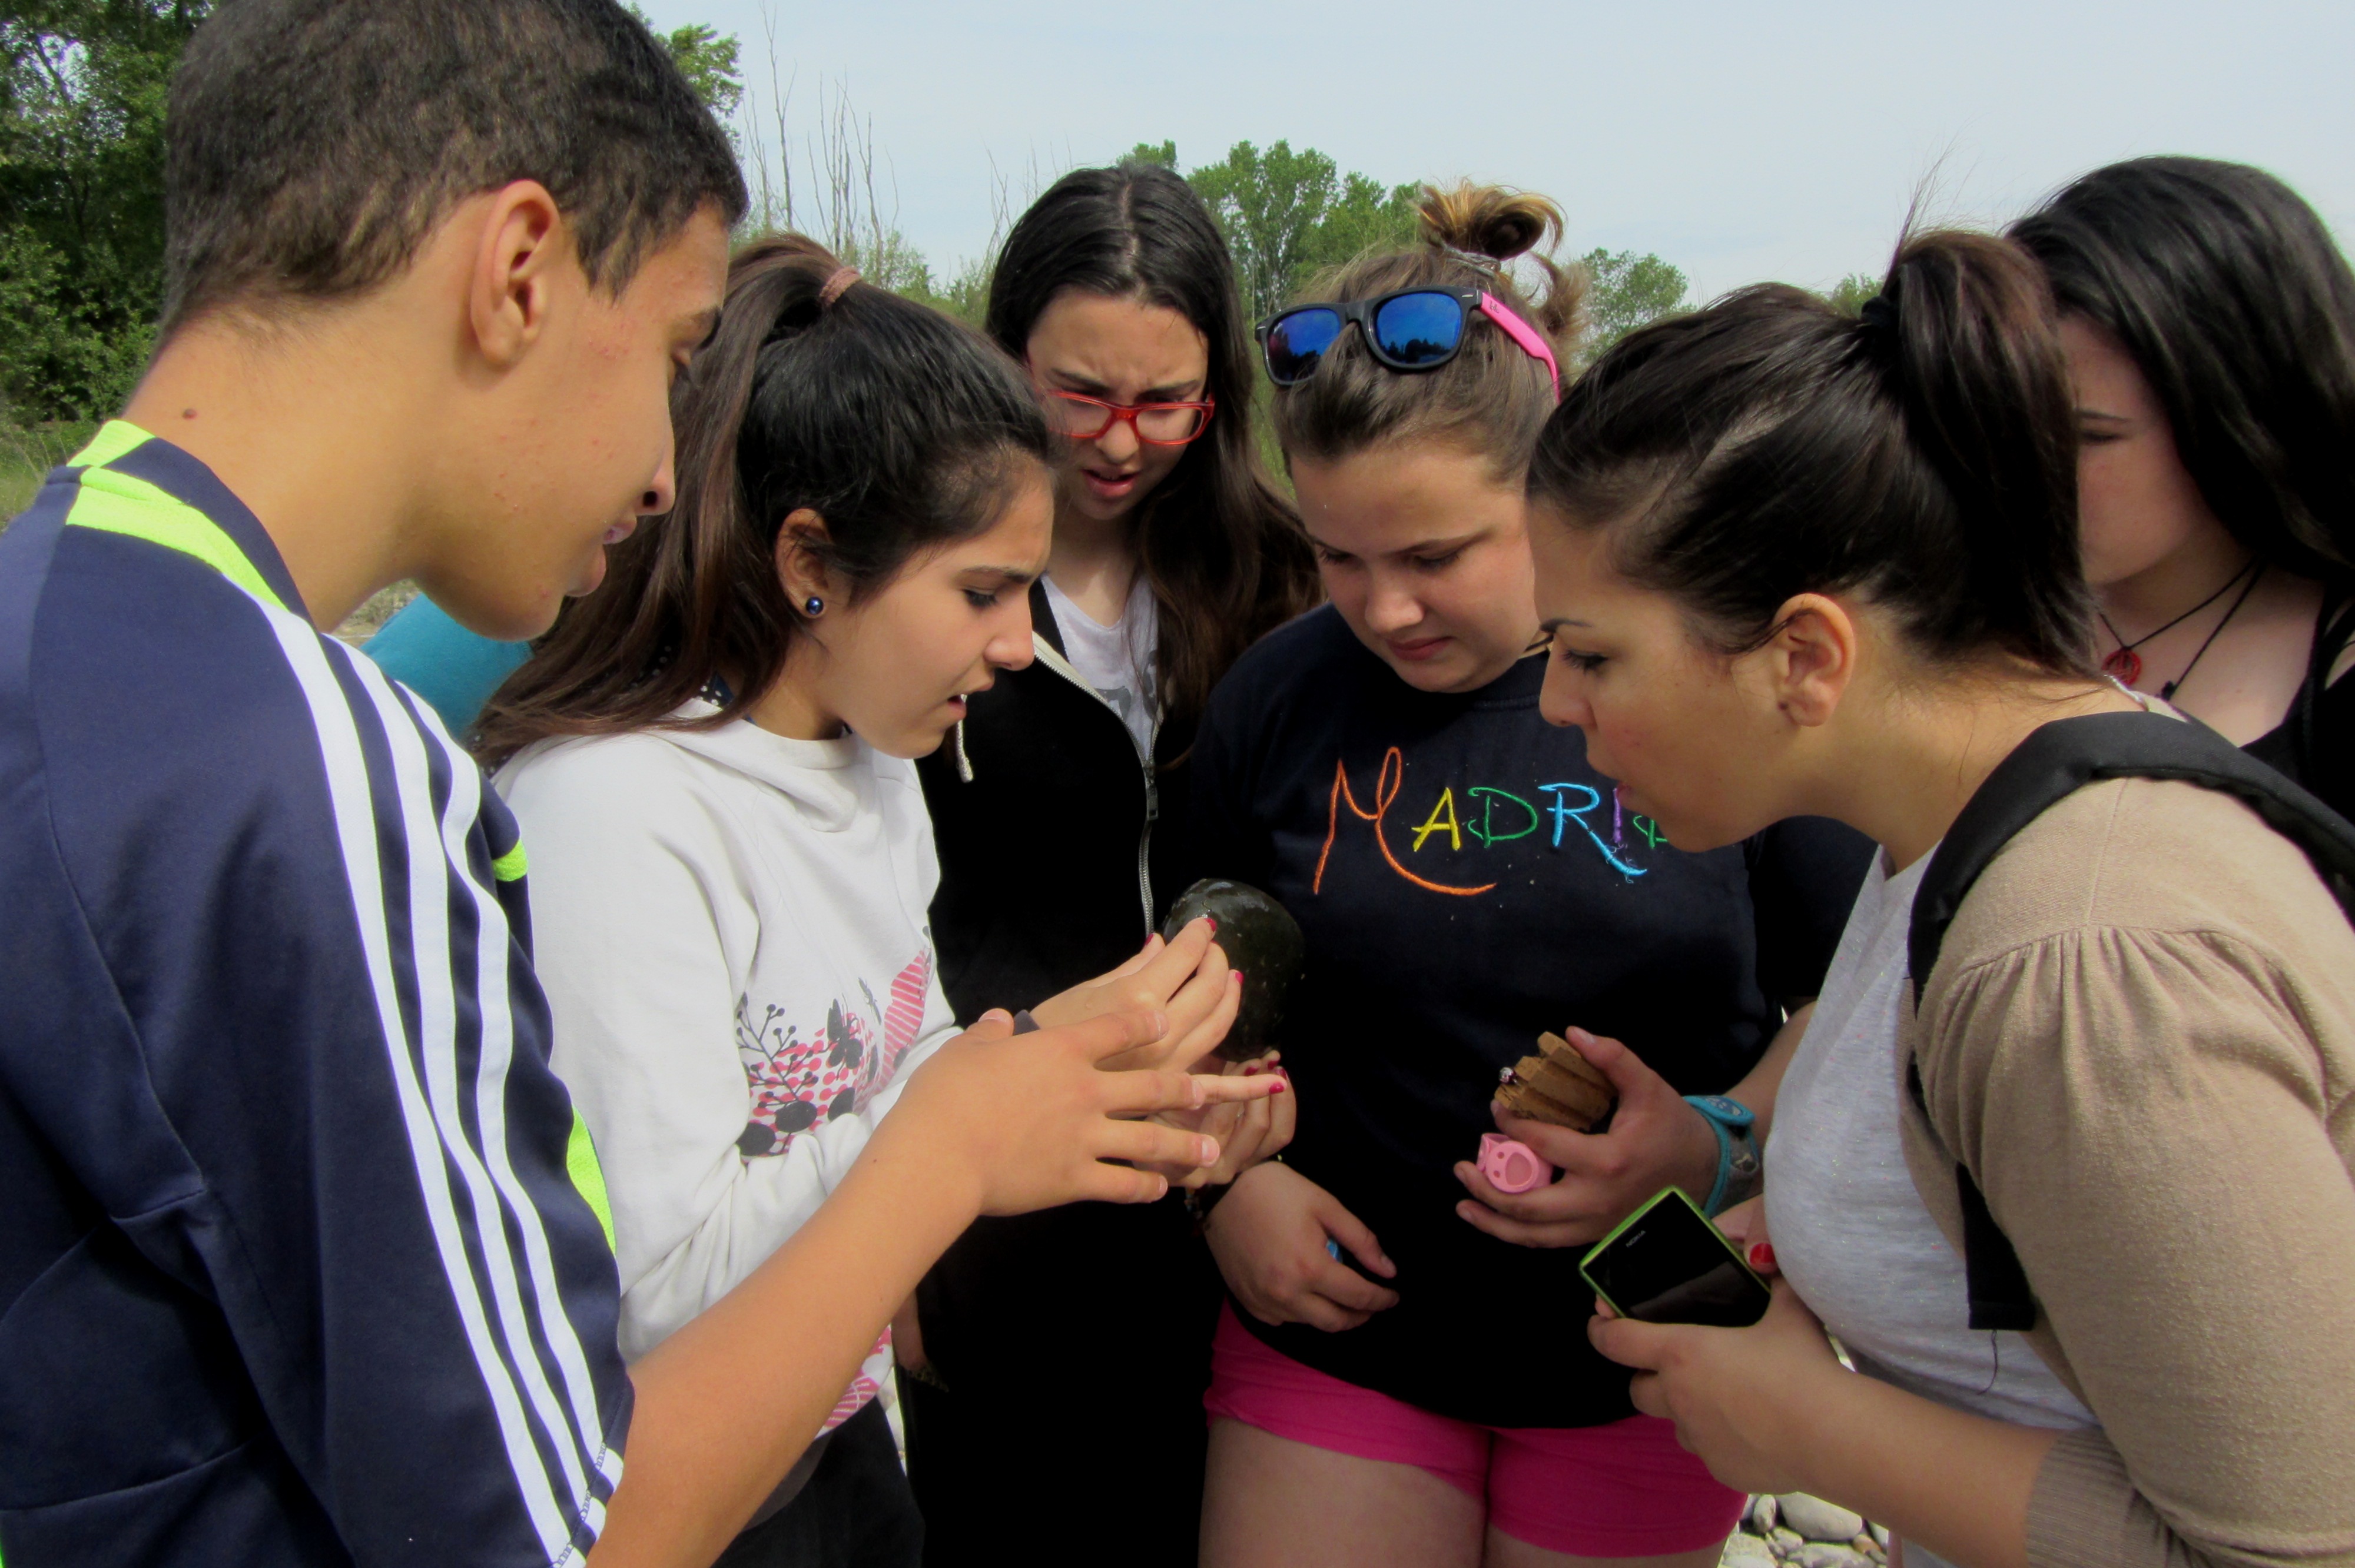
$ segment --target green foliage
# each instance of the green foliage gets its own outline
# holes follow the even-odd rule
[[[0,531],[33,500],[48,471],[65,461],[87,444],[98,427],[94,420],[17,429],[0,425]]]
[[[922,291],[901,290],[979,331],[985,328],[989,281],[994,267],[992,257],[967,260],[954,276],[935,283],[929,277]]]
[[[25,447],[36,425],[64,429],[109,413],[127,397],[150,353],[161,296],[163,249],[163,119],[170,70],[212,0],[8,0],[0,8],[0,500],[13,497],[59,456]],[[1369,250],[1402,248],[1415,241],[1417,188],[1341,171],[1331,156],[1280,140],[1264,149],[1238,142],[1221,161],[1188,173],[1233,249],[1247,308],[1254,318],[1278,310],[1317,272]],[[981,326],[996,245],[940,278],[876,200],[873,148],[839,103],[818,194],[834,249],[871,281]],[[1684,276],[1657,257],[1596,251],[1586,260],[1594,276],[1593,317],[1604,342],[1684,305]],[[698,23],[655,34],[733,140],[744,91],[739,38]],[[1178,170],[1175,141],[1137,143],[1132,157]],[[1862,278],[1845,281],[1832,297],[1850,307],[1874,287]],[[1001,187],[1000,235],[1011,217]]]
[[[1342,188],[1309,239],[1306,262],[1312,270],[1344,264],[1365,251],[1398,249],[1412,243],[1419,234],[1418,207],[1419,186],[1412,182],[1386,189],[1371,178],[1352,172],[1343,176]]]
[[[1582,260],[1591,280],[1588,299],[1591,352],[1599,354],[1637,328],[1687,308],[1688,281],[1681,270],[1655,255],[1596,249]]]
[[[708,25],[691,23],[666,33],[656,30],[648,16],[633,3],[624,6],[662,44],[699,99],[728,131],[732,143],[735,138],[733,117],[741,101],[744,88],[740,67],[740,40],[736,35],[722,35]]]
[[[1853,314],[1859,313],[1864,302],[1880,292],[1881,280],[1867,274],[1852,273],[1841,279],[1824,296],[1833,306],[1845,313]]]
[[[893,291],[928,299],[932,291],[932,279],[928,262],[897,227],[886,227],[869,235],[849,234],[838,237],[830,248],[843,263],[858,270],[865,281]]]
[[[169,74],[186,39],[208,9],[208,0],[34,0],[0,9],[0,409],[11,422],[86,419],[121,405],[144,365],[161,299],[163,120]]]
[[[847,264],[858,268],[864,281],[922,302],[980,331],[984,325],[988,281],[995,256],[967,260],[953,277],[936,279],[925,258],[897,227],[885,227],[879,237],[847,238],[833,249]]]
[[[1194,169],[1187,177],[1211,209],[1235,257],[1247,310],[1255,318],[1276,312],[1316,271],[1348,260],[1367,249],[1402,247],[1415,236],[1415,185],[1386,188],[1363,174],[1342,175],[1332,158],[1312,148],[1296,153],[1280,140],[1263,152],[1248,142],[1236,143],[1222,162]],[[1139,154],[1166,152],[1175,166],[1174,143],[1156,149],[1140,145]]]

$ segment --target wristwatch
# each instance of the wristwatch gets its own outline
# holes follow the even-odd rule
[[[1710,1218],[1755,1194],[1763,1184],[1763,1161],[1753,1128],[1754,1113],[1740,1102],[1725,1096],[1686,1096],[1684,1100],[1706,1119],[1716,1135],[1719,1146],[1719,1161],[1715,1180],[1702,1209]]]

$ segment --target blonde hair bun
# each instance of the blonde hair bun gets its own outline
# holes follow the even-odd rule
[[[1543,196],[1497,185],[1477,185],[1465,179],[1448,189],[1424,185],[1418,209],[1421,230],[1426,243],[1503,262],[1550,245],[1564,232],[1564,217],[1558,205]]]
[[[1499,477],[1521,473],[1558,399],[1556,378],[1522,344],[1496,326],[1468,334],[1456,355],[1426,373],[1401,375],[1375,360],[1357,334],[1336,340],[1314,376],[1276,392],[1273,419],[1288,461],[1337,459],[1394,440],[1443,440],[1481,453]],[[1368,301],[1414,290],[1476,291],[1501,304],[1547,341],[1561,371],[1574,372],[1584,323],[1585,269],[1556,262],[1548,250],[1563,234],[1564,217],[1554,202],[1536,194],[1463,181],[1449,188],[1425,185],[1419,207],[1421,242],[1397,250],[1370,250],[1311,280],[1301,301]]]

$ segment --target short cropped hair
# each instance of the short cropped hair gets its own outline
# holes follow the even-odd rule
[[[618,293],[645,259],[711,203],[732,227],[747,207],[746,189],[727,138],[660,45],[616,0],[225,0],[192,38],[172,80],[166,130],[165,333],[224,305],[351,297],[399,274],[456,203],[523,178],[544,184],[572,227],[581,264],[593,284]]]

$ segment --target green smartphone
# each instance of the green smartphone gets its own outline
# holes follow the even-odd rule
[[[1580,1271],[1600,1298],[1622,1317],[1650,1322],[1745,1328],[1760,1320],[1772,1300],[1769,1287],[1689,1196],[1677,1187],[1667,1188],[1638,1208],[1581,1258]]]

